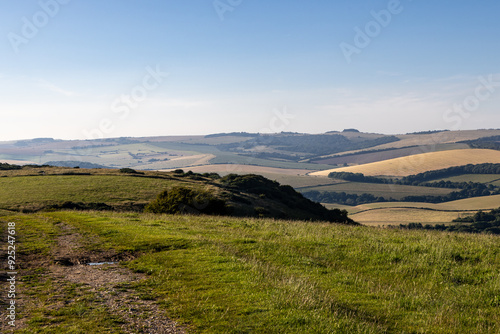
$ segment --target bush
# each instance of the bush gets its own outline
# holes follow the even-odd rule
[[[22,167],[18,165],[13,165],[6,163],[0,163],[0,170],[17,170],[22,169]]]
[[[122,168],[118,171],[121,173],[138,174],[144,174],[143,172],[139,172],[133,169],[129,168]]]
[[[227,210],[225,201],[217,198],[205,191],[192,189],[180,186],[178,186],[168,190],[166,190],[159,194],[155,200],[148,204],[145,208],[145,212],[156,213],[183,214],[204,214],[221,215],[225,214]]]

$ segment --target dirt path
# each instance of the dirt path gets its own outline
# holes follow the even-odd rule
[[[186,333],[186,331],[166,316],[164,311],[160,309],[153,300],[143,300],[136,291],[130,288],[131,284],[146,280],[146,275],[132,272],[116,263],[100,265],[88,265],[89,262],[112,262],[133,259],[133,254],[119,255],[113,250],[102,252],[90,252],[82,246],[88,242],[71,227],[65,224],[57,224],[63,234],[57,238],[57,246],[54,250],[53,255],[54,262],[48,266],[48,277],[54,282],[54,286],[62,287],[72,283],[82,284],[81,290],[94,295],[98,304],[104,306],[110,314],[120,319],[121,329],[127,333]],[[17,329],[24,327],[25,319],[18,319]],[[24,299],[21,304],[28,303]],[[61,287],[61,294],[65,293]]]

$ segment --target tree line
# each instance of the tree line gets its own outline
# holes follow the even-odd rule
[[[438,179],[467,174],[500,174],[500,164],[487,163],[475,165],[471,164],[421,173],[404,177],[400,179],[396,179],[367,176],[361,173],[341,172],[333,172],[329,173],[328,177],[353,182],[383,184],[389,184],[419,186],[458,189],[449,194],[437,196],[429,195],[417,195],[407,196],[399,200],[393,198],[377,197],[368,193],[358,194],[347,194],[344,192],[327,192],[311,191],[303,192],[304,196],[312,200],[324,203],[335,203],[347,205],[357,205],[376,202],[391,202],[395,201],[408,202],[440,203],[474,197],[494,195],[500,194],[500,188],[491,184],[487,184],[476,182],[455,182],[442,180],[431,182],[430,181]]]
[[[432,225],[428,224],[424,225],[420,223],[400,224],[398,227],[402,229],[418,229],[433,230],[453,232],[480,233],[484,233],[500,235],[500,208],[487,212],[479,211],[472,216],[470,216],[463,218],[458,218],[452,221],[459,224],[447,225],[442,224]]]
[[[466,174],[500,174],[500,164],[488,163],[474,165],[470,164],[446,168],[444,169],[429,171],[404,177],[400,179],[383,178],[370,176],[366,176],[362,173],[340,172],[332,172],[327,176],[330,178],[346,180],[354,182],[376,183],[385,184],[416,185],[420,186],[422,185],[426,185],[426,182],[442,178],[446,178]]]

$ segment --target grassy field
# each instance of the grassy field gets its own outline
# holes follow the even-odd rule
[[[45,168],[29,168],[20,170],[0,171],[0,208],[35,208],[39,206],[67,201],[76,201],[88,203],[100,202],[110,204],[117,204],[130,202],[139,203],[146,203],[154,199],[156,195],[174,183],[185,183],[190,180],[179,178],[171,179],[171,173],[147,171],[144,175],[145,177],[120,173],[116,170],[102,169]],[[304,187],[340,183],[336,180],[302,175],[293,175],[294,170],[287,170],[288,174],[271,173],[280,170],[262,166],[257,173],[276,181],[295,187]],[[245,173],[247,166],[240,166],[230,172]],[[215,171],[211,169],[194,169],[200,172]],[[228,174],[227,172],[220,175]]]
[[[483,149],[466,149],[464,150],[457,150],[434,152],[420,154],[371,163],[355,166],[339,168],[332,170],[327,170],[311,173],[311,175],[322,176],[327,176],[331,171],[340,172],[362,173],[368,176],[376,176],[380,175],[393,176],[406,176],[429,171],[470,164],[493,163],[500,163],[500,151]]]
[[[473,182],[491,184],[496,185],[500,185],[499,180],[500,182],[500,175],[498,174],[466,174],[462,175],[434,180],[437,181],[441,181],[439,180],[454,182]]]
[[[316,223],[208,217],[82,212],[55,212],[40,214],[2,216],[0,220],[16,222],[20,247],[17,255],[23,266],[19,273],[18,295],[24,306],[17,317],[22,325],[16,333],[121,333],[127,322],[124,314],[113,310],[103,300],[103,292],[64,276],[57,277],[52,274],[61,270],[61,265],[50,265],[61,237],[67,237],[70,232],[83,238],[80,251],[113,251],[117,254],[134,254],[134,259],[121,261],[121,266],[146,275],[142,280],[116,285],[117,292],[126,291],[138,297],[132,305],[121,305],[128,310],[145,301],[154,302],[160,309],[158,316],[166,315],[188,329],[188,333],[494,333],[500,331],[499,294],[500,284],[498,280],[500,264],[498,237],[418,231],[390,230]],[[94,270],[89,266],[77,268],[84,271]],[[139,317],[141,310],[136,307],[134,314]],[[27,258],[38,259],[30,262],[21,262]]]
[[[341,182],[341,183],[330,185],[325,185],[299,188],[301,192],[311,191],[330,192],[344,192],[348,194],[359,194],[368,193],[377,197],[392,198],[398,200],[406,196],[421,195],[430,195],[435,196],[442,195],[446,195],[455,190],[455,189],[438,188],[418,186],[412,186],[388,184],[358,183],[360,182]]]
[[[5,208],[13,208],[22,207],[27,208],[67,201],[79,201],[87,203],[104,202],[108,204],[130,202],[148,202],[155,198],[157,194],[168,187],[171,181],[163,179],[129,177],[131,176],[97,175],[80,176],[72,175],[49,175],[41,176],[0,178],[0,207]]]

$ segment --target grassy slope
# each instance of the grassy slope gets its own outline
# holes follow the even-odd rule
[[[34,252],[50,255],[56,233],[54,224],[61,221],[76,227],[86,238],[99,239],[100,248],[111,247],[119,251],[141,251],[142,256],[123,264],[135,270],[149,274],[147,281],[130,287],[141,292],[143,298],[154,298],[169,316],[189,325],[194,333],[482,333],[500,332],[499,296],[500,286],[498,279],[500,264],[498,237],[418,231],[405,231],[270,220],[131,214],[57,212],[32,215],[17,215],[0,219],[17,222],[22,248],[21,259]],[[28,328],[21,333],[45,333],[60,332],[65,326],[82,327],[74,333],[94,332],[99,328],[111,333],[121,319],[108,320],[111,313],[89,293],[77,299],[78,309],[73,310],[72,304],[56,304],[47,284],[37,278],[46,269],[45,265],[33,276],[19,275],[23,281],[18,288],[23,294],[31,294],[30,302],[20,315],[27,318]]]
[[[339,221],[339,214],[328,211],[324,207],[305,198],[291,188],[282,187],[278,184],[261,176],[250,175],[229,179],[216,180],[198,175],[164,172],[149,172],[129,174],[110,169],[83,169],[43,167],[44,168],[28,168],[20,170],[0,171],[0,208],[25,212],[35,212],[42,209],[65,208],[81,208],[92,209],[103,208],[124,211],[142,211],[145,205],[153,200],[163,191],[178,186],[188,187],[198,192],[207,192],[224,203],[227,210],[223,212],[232,216],[252,217],[269,217],[293,219]],[[205,208],[203,203],[194,203],[186,207],[192,213]]]
[[[125,201],[148,201],[155,197],[158,193],[166,188],[170,182],[165,180],[151,179],[146,178],[142,179],[133,177],[101,175],[103,176],[42,176],[28,177],[20,179],[12,178],[1,180],[2,187],[0,191],[0,196],[5,204],[41,202],[46,203],[57,201],[74,201],[83,200],[85,202],[104,202]]]
[[[458,150],[434,152],[415,155],[356,166],[339,168],[334,170],[327,170],[311,173],[311,175],[322,176],[327,176],[331,171],[340,172],[362,173],[368,176],[386,175],[391,176],[406,176],[420,173],[432,170],[444,169],[445,168],[470,164],[493,163],[500,163],[500,151],[481,149],[469,149],[465,150]]]
[[[0,178],[0,208],[17,208],[22,207],[28,209],[68,201],[75,201],[89,203],[101,202],[109,204],[117,204],[128,202],[146,203],[155,198],[157,194],[166,189],[173,181],[165,179],[144,178],[121,175],[47,175],[43,176],[15,177]]]

